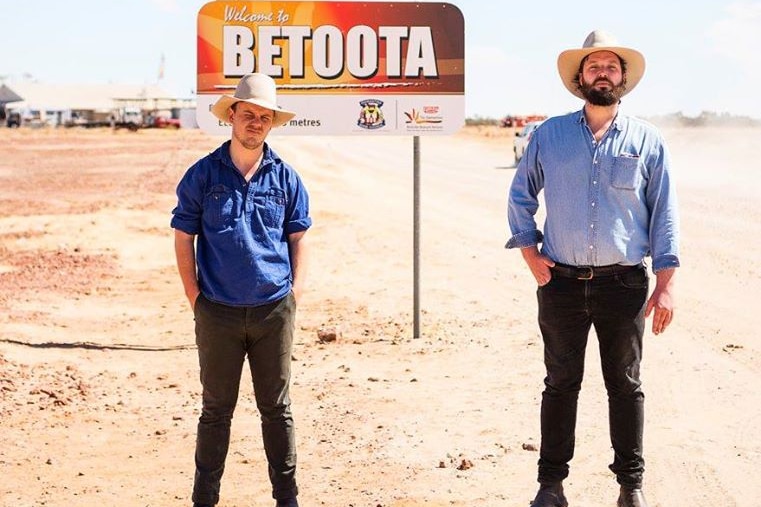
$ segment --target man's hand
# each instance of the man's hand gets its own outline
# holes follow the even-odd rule
[[[292,289],[291,288],[297,307],[300,301],[303,292],[303,288],[301,284],[293,284]]]
[[[292,273],[292,290],[296,304],[299,305],[304,288],[304,283],[306,276],[309,256],[308,255],[308,242],[305,238],[305,231],[289,234],[288,237],[289,249]]]
[[[195,239],[195,235],[190,235],[179,230],[175,230],[175,251],[178,270],[180,275],[186,296],[193,311],[197,298],[200,293],[196,272],[195,251],[194,243]]]
[[[546,285],[551,280],[552,276],[550,268],[555,265],[554,261],[546,256],[542,255],[538,250],[536,246],[522,248],[521,251],[522,255],[537,283],[540,286]]]
[[[653,333],[657,335],[664,332],[673,319],[674,308],[673,285],[673,276],[676,270],[671,268],[662,270],[656,273],[657,280],[655,289],[646,304],[645,317],[649,317],[654,310],[652,326]]]
[[[196,289],[195,293],[187,293],[186,296],[187,297],[191,307],[191,310],[194,311],[195,309],[196,302],[197,302],[200,295],[200,290]]]

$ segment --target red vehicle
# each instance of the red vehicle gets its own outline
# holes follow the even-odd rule
[[[523,127],[529,123],[539,121],[546,119],[546,116],[542,115],[534,115],[518,116],[508,115],[500,120],[500,126],[504,128],[513,127]]]
[[[153,127],[158,128],[170,128],[179,129],[181,125],[180,124],[180,119],[161,117],[159,116],[154,119]]]

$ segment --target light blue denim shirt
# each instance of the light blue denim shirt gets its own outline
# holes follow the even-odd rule
[[[533,134],[510,187],[508,203],[508,220],[512,235],[507,243],[506,248],[522,248],[542,243],[541,252],[556,262],[573,266],[636,265],[651,256],[653,272],[679,266],[679,223],[674,182],[670,170],[670,157],[662,136],[654,126],[642,120],[618,114],[608,131],[599,142],[595,142],[582,111],[548,119]],[[546,215],[542,232],[538,229],[535,216],[539,208],[539,193],[543,190]]]

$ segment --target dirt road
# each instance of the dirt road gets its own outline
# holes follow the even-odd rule
[[[412,339],[412,140],[408,138],[272,137],[271,145],[302,174],[313,199],[312,259],[309,287],[300,307],[292,392],[297,430],[302,505],[336,507],[527,506],[534,494],[543,370],[533,283],[517,252],[506,251],[505,193],[514,172],[511,138],[497,129],[465,129],[455,136],[422,138],[421,339]],[[20,130],[0,130],[0,407],[2,425],[0,506],[190,506],[195,428],[200,401],[192,318],[175,270],[169,222],[176,182],[188,166],[223,141],[195,131]],[[761,346],[756,338],[761,250],[758,129],[665,129],[676,167],[683,221],[683,254],[676,321],[664,336],[647,335],[643,373],[646,396],[646,493],[653,507],[751,507],[761,495],[761,487],[752,477],[761,459]],[[607,466],[612,459],[607,433],[606,400],[592,339],[577,428],[577,448],[566,490],[573,506],[613,506],[618,490]],[[220,506],[271,505],[253,397],[245,372]],[[323,344],[316,338],[320,328],[335,328],[338,341]]]

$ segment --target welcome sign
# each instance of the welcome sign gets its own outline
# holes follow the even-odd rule
[[[247,73],[262,72],[274,78],[277,84],[280,106],[298,113],[290,123],[272,131],[279,134],[306,135],[316,134],[399,135],[447,134],[458,130],[464,122],[464,23],[462,14],[455,6],[445,3],[327,2],[243,2],[218,0],[202,6],[198,15],[197,116],[199,125],[204,131],[215,134],[229,134],[229,126],[212,115],[208,109],[223,94],[232,94],[239,79]]]

